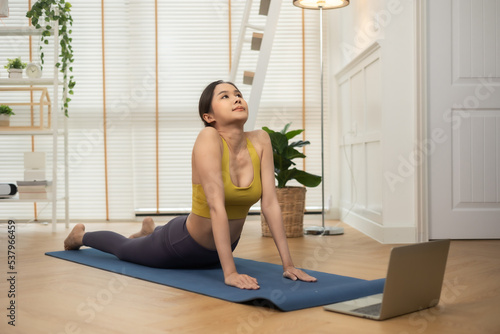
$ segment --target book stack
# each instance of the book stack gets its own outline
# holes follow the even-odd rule
[[[45,165],[45,152],[26,152],[24,155],[24,181],[17,181],[17,188],[19,195],[19,199],[45,199],[49,198],[48,194],[50,191],[51,182],[46,180]]]
[[[38,181],[34,180],[35,181],[17,181],[17,186],[19,195],[19,199],[47,199],[49,190],[50,184],[47,180],[42,180]]]

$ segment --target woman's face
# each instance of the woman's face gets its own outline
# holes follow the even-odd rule
[[[247,103],[243,98],[241,92],[231,84],[225,83],[215,86],[212,102],[212,107],[213,113],[209,114],[217,124],[245,123],[248,118],[248,107]]]

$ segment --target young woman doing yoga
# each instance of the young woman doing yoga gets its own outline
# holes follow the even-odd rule
[[[296,268],[292,262],[283,225],[281,213],[276,194],[272,147],[268,134],[261,130],[245,132],[244,125],[248,118],[248,106],[241,93],[233,83],[217,81],[207,86],[200,97],[199,114],[206,127],[198,134],[192,153],[192,212],[188,215],[174,218],[165,225],[156,228],[151,218],[144,219],[141,230],[128,238],[111,231],[86,232],[83,224],[77,224],[65,240],[64,245],[66,250],[75,250],[83,246],[89,246],[113,254],[122,260],[153,267],[166,268],[189,268],[206,266],[220,263],[223,270],[225,284],[243,289],[259,289],[256,278],[237,272],[232,253],[238,243],[249,208],[260,199],[262,211],[268,223],[283,264],[283,276],[290,279],[314,282],[315,278]]]

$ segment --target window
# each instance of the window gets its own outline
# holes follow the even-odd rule
[[[155,5],[137,0],[104,2],[104,20],[101,19],[101,0],[72,0],[75,91],[69,110],[69,140],[70,210],[72,219],[124,220],[133,218],[136,209],[154,210],[158,208],[163,212],[188,212],[191,206],[191,148],[202,125],[197,112],[198,99],[204,87],[213,80],[228,78],[229,70],[229,41],[228,2],[224,0],[217,2],[198,1],[190,2],[158,1],[158,44],[155,43]],[[279,131],[287,122],[293,122],[292,129],[302,128],[302,10],[293,6],[290,1],[284,1],[282,7],[257,120],[256,129],[265,125]],[[306,100],[305,117],[306,139],[313,144],[306,147],[306,170],[319,175],[321,171],[320,160],[321,153],[319,83],[319,42],[317,34],[317,12],[305,11],[305,92]],[[2,137],[9,144],[0,146],[1,183],[22,180],[22,152],[31,150],[31,137]],[[25,14],[28,9],[26,1],[10,0],[10,18],[2,20],[1,25],[28,25]],[[27,39],[1,45],[0,60],[20,55],[29,60],[29,43]],[[232,47],[235,48],[244,1],[231,0]],[[32,203],[16,203],[9,206],[9,214],[21,219],[33,217]],[[307,191],[307,207],[316,209],[321,207],[321,186]],[[50,151],[50,139],[35,137],[35,151]],[[38,40],[33,38],[33,60],[38,58]],[[325,124],[328,125],[328,99],[325,95]],[[328,152],[329,132],[325,132],[325,152]],[[158,51],[158,77],[154,63]],[[40,216],[49,215],[50,205]],[[52,158],[47,154],[47,169]],[[302,168],[302,161],[297,161],[298,167]],[[62,203],[58,209],[62,217]],[[38,205],[37,210],[42,210],[44,205]],[[7,75],[2,67],[2,77]],[[244,93],[246,88],[238,84]]]

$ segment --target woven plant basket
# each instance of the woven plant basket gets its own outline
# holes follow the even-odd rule
[[[279,204],[281,209],[286,235],[287,238],[299,237],[303,237],[303,221],[305,209],[305,199],[306,187],[285,187],[276,189]],[[261,214],[261,221],[262,235],[266,237],[270,237],[272,236],[267,223],[263,214]]]

